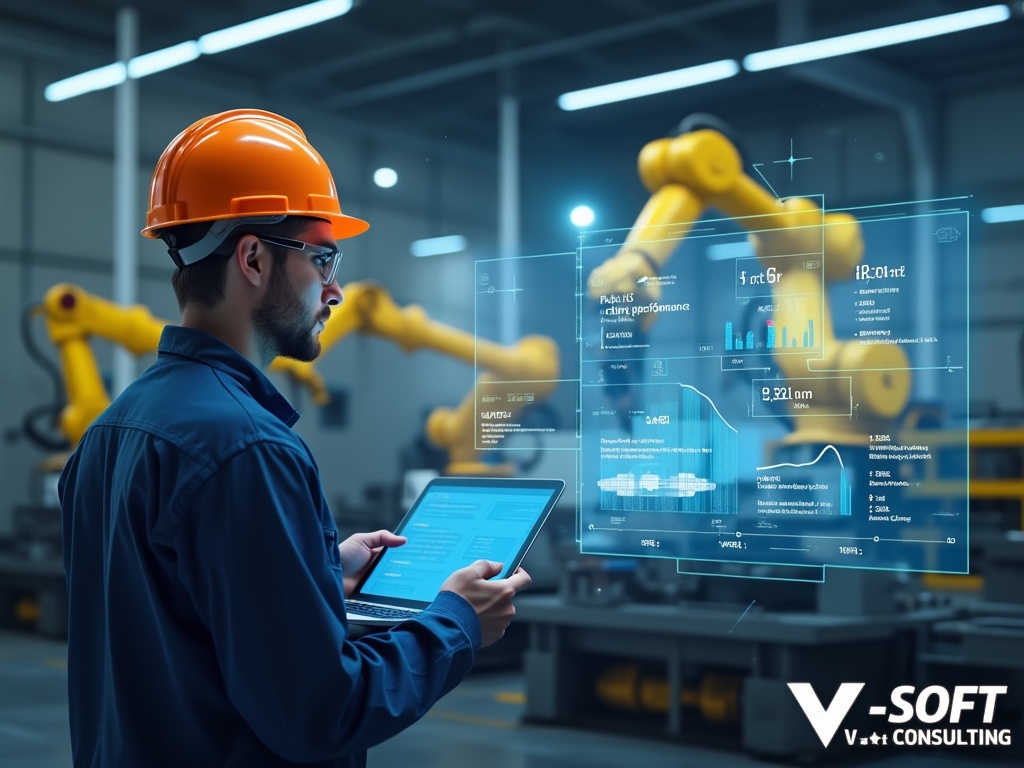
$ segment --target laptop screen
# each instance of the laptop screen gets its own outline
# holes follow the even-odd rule
[[[456,570],[481,559],[505,563],[502,577],[509,575],[522,559],[561,492],[562,481],[440,478],[430,483],[395,532],[408,537],[406,545],[384,551],[358,591],[360,598],[370,600],[376,597],[401,604],[428,603],[434,599],[444,581]]]

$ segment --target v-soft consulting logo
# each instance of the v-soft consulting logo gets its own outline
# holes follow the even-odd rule
[[[1012,746],[1011,730],[992,727],[999,697],[1007,693],[1007,686],[979,685],[957,685],[951,689],[936,685],[926,687],[917,692],[916,686],[904,685],[892,689],[889,705],[870,705],[866,713],[873,717],[885,717],[888,724],[908,727],[872,729],[871,735],[844,727],[843,733],[848,746]],[[828,747],[854,707],[865,683],[842,683],[827,706],[823,705],[811,683],[799,682],[787,684],[824,747]],[[969,726],[961,723],[965,712],[973,712],[975,721],[981,715],[981,724]]]

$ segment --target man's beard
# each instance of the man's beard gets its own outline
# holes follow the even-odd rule
[[[276,356],[288,357],[304,362],[314,361],[321,353],[321,345],[318,337],[313,334],[314,325],[305,325],[308,321],[302,312],[302,305],[297,295],[283,275],[283,264],[272,270],[268,294],[254,311],[254,328],[262,338],[263,343],[271,347]]]

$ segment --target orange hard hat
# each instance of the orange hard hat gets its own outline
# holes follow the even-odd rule
[[[179,225],[210,221],[224,221],[219,229],[225,237],[235,228],[227,220],[241,219],[256,223],[271,223],[289,216],[306,216],[329,220],[335,239],[347,238],[364,232],[370,226],[366,221],[342,213],[335,183],[325,161],[309,143],[300,127],[290,120],[264,110],[246,109],[222,112],[196,122],[180,133],[166,148],[157,163],[152,179],[146,225],[142,235],[156,239],[162,229]]]

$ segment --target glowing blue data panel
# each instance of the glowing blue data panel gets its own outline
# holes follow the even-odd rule
[[[767,215],[748,221],[714,220],[646,230],[647,240],[625,238],[622,232],[591,233],[582,238],[579,256],[586,296],[580,309],[581,441],[580,547],[584,553],[673,558],[688,562],[685,571],[702,562],[743,562],[813,569],[830,566],[960,573],[967,572],[968,214],[953,200],[816,214],[793,229]],[[939,414],[936,430],[917,429],[917,413]]]
[[[475,261],[474,275],[475,291],[474,312],[475,316],[474,359],[477,378],[474,390],[474,446],[477,451],[522,451],[524,439],[530,439],[529,450],[578,450],[546,439],[560,427],[575,430],[578,425],[557,423],[545,417],[559,403],[564,411],[577,411],[578,363],[574,348],[578,286],[577,255],[573,252],[559,253]]]

